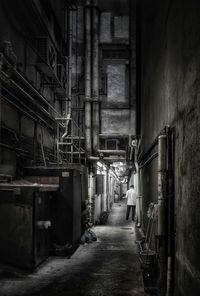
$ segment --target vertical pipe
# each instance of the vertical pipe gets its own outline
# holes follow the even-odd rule
[[[142,171],[139,167],[138,177],[139,179],[138,183],[139,181],[139,190],[138,195],[140,207],[140,225],[143,229],[144,224],[143,226],[143,205],[142,201],[143,203],[142,192]]]
[[[98,0],[94,0],[93,5],[93,34],[92,33],[93,39],[93,45],[92,66],[92,83],[93,111],[93,149],[94,153],[98,153],[99,145],[99,125],[100,121],[99,112],[99,82],[99,14],[97,4],[98,6]]]
[[[2,95],[1,97],[2,93],[2,84],[0,80],[0,143],[2,143],[2,138],[1,140],[2,136],[1,134],[2,132],[1,126],[2,124]],[[0,71],[2,70],[3,62],[3,56],[4,55],[0,54]],[[0,163],[1,161],[1,157],[2,153],[1,152],[2,148],[0,145]]]
[[[60,153],[59,149],[59,145],[58,142],[59,144],[60,132],[59,123],[57,120],[57,130],[56,145],[56,154],[57,158],[56,156],[58,164],[60,160],[59,154],[60,156],[59,152]]]
[[[36,165],[37,157],[37,147],[38,143],[37,138],[38,128],[38,124],[36,120],[34,123],[34,131],[33,146],[33,158],[34,166]]]
[[[141,107],[142,85],[142,67],[143,63],[142,56],[142,42],[141,38],[142,34],[142,8],[144,4],[145,3],[139,0],[136,0],[136,134],[141,134],[141,113],[142,105]]]
[[[167,168],[168,176],[167,178],[168,182],[167,186],[168,188],[167,192],[168,198],[168,252],[167,271],[167,288],[166,295],[169,296],[173,295],[173,286],[174,272],[173,268],[174,262],[174,231],[174,184],[173,163],[173,140],[172,131],[170,127],[166,127],[167,135],[167,163],[168,167]]]
[[[140,171],[139,166],[137,162],[135,162],[136,172],[134,176],[134,186],[137,190],[137,202],[136,206],[137,222],[137,227],[140,227],[141,225],[141,210],[142,212],[141,205],[141,197],[142,199],[141,195],[140,182]]]
[[[106,173],[106,211],[110,210],[109,209],[108,202],[109,204],[109,169],[107,166]]]
[[[166,282],[167,250],[167,189],[167,179],[166,172],[167,168],[166,157],[167,138],[166,135],[161,135],[158,139],[158,226],[159,248],[160,271],[160,273],[159,286],[161,294],[161,295],[165,295],[166,287]]]
[[[68,99],[66,100],[65,109],[65,113],[68,120],[66,120],[65,133],[62,137],[66,136],[68,133],[68,128],[71,116],[72,92],[71,90],[72,86],[72,54],[73,36],[73,12],[72,10],[68,10]]]
[[[129,67],[129,102],[130,106],[129,111],[129,126],[130,124],[129,132],[132,136],[136,134],[136,39],[136,0],[129,0],[130,17],[129,18],[129,40],[130,44]]]
[[[91,13],[90,0],[86,0],[85,13],[85,147],[86,153],[87,155],[91,155],[91,105]]]

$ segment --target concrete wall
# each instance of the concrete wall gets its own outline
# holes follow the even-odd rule
[[[101,134],[112,134],[135,135],[135,107],[134,102],[136,97],[134,91],[130,90],[135,83],[135,74],[134,76],[135,68],[135,61],[133,58],[129,64],[129,49],[132,48],[132,56],[136,55],[132,40],[135,28],[135,16],[132,15],[130,21],[129,10],[129,2],[125,1],[109,2],[109,5],[100,1],[100,9],[102,10],[100,14],[100,46],[102,59],[101,60],[101,72],[105,75],[106,85],[104,92],[101,96]],[[130,83],[130,77],[132,77],[131,84]]]
[[[193,0],[189,1],[182,0],[166,1],[142,1],[142,24],[141,28],[142,48],[141,59],[142,63],[141,114],[141,153],[146,152],[155,138],[166,124],[175,128],[175,224],[176,235],[175,240],[175,295],[198,295],[200,290],[200,261],[199,257],[200,241],[200,220],[199,215],[200,199],[199,190],[200,184],[198,171],[200,162],[199,139],[200,113],[199,109],[200,103],[200,83],[200,41],[199,37],[200,27],[200,2]],[[144,211],[148,202],[156,200],[157,168],[156,159],[150,165],[142,170],[143,199]]]
[[[119,135],[123,134],[127,134],[127,131],[129,131],[129,120],[128,122],[129,114],[129,110],[113,110],[107,109],[109,110],[102,110],[102,133],[106,134],[107,133],[119,134]],[[120,123],[123,122],[123,125]]]

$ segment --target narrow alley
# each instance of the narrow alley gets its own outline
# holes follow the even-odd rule
[[[200,166],[200,0],[0,0],[0,296],[141,296],[200,296],[200,180],[199,176]]]
[[[42,296],[104,296],[108,295],[113,296],[136,296],[146,295],[144,292],[142,273],[138,256],[138,248],[135,243],[135,223],[131,221],[126,221],[126,206],[124,200],[118,203],[115,203],[109,216],[108,223],[104,226],[96,226],[93,229],[97,236],[97,241],[89,244],[80,245],[73,255],[68,260],[64,257],[60,258],[52,258],[41,266],[33,274],[25,275],[21,279],[15,274],[16,278],[9,279],[7,278],[0,278],[0,286],[1,296],[22,295],[34,296],[32,295]]]

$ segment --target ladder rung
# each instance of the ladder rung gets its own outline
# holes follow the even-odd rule
[[[85,154],[85,152],[68,152],[60,151],[60,153],[65,154],[78,154],[76,155],[81,154]]]
[[[63,145],[61,146],[66,145],[64,146],[68,145],[72,145],[72,143],[65,143],[59,142],[58,145]]]
[[[77,139],[78,141],[78,139],[82,140],[86,138],[85,137],[81,137],[73,136],[69,136],[65,138],[68,139]]]

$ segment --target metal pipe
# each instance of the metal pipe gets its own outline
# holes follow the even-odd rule
[[[44,143],[43,130],[41,125],[40,127],[41,131],[41,135],[40,144],[41,148],[42,158],[44,163],[44,167],[48,167],[47,166],[45,155],[44,148]]]
[[[29,118],[35,121],[36,121],[36,118],[35,118],[28,113],[22,108],[17,105],[9,99],[2,95],[1,96],[1,100],[2,98],[5,102],[6,101],[13,106],[18,110],[28,117]]]
[[[2,140],[2,131],[1,127],[2,123],[2,83],[0,79],[0,143]],[[0,71],[2,70],[3,62],[3,55],[4,54],[0,53]],[[0,157],[1,155],[2,155],[1,150],[1,145],[0,147]],[[1,160],[1,156],[0,158],[0,162]]]
[[[85,148],[87,155],[91,155],[91,151],[92,147],[91,142],[91,8],[90,6],[91,2],[90,0],[86,0],[85,13]]]
[[[30,88],[32,92],[33,91],[41,100],[42,101],[56,114],[60,116],[60,114],[45,98],[34,88],[35,87],[31,85],[17,70],[13,68],[12,70],[17,77],[18,75],[18,79],[19,77],[23,82],[24,83],[29,87],[29,90]]]
[[[28,93],[17,84],[14,80],[10,79],[8,75],[2,71],[0,71],[1,74],[10,81],[13,86],[14,86],[29,99],[33,104],[37,106],[38,110],[39,109],[52,120],[54,120],[54,119],[51,114],[37,103]]]
[[[68,51],[68,95],[69,101],[66,101],[65,110],[65,114],[67,119],[65,127],[65,132],[63,136],[61,137],[64,138],[68,133],[68,128],[71,116],[72,98],[72,54],[73,36],[73,12],[74,11],[70,10],[68,12],[68,46],[69,44]]]
[[[139,167],[141,169],[151,163],[151,161],[155,160],[154,159],[158,157],[158,152],[156,152],[150,156],[146,161],[142,163]]]
[[[99,101],[94,101],[93,104],[93,113],[92,111],[93,117],[93,127],[92,134],[93,144],[93,148],[94,154],[96,154],[98,153],[99,143],[99,133],[100,113],[100,105]]]
[[[126,151],[124,150],[97,150],[98,153],[108,154],[121,155],[125,155],[126,153]]]
[[[100,139],[101,138],[109,139],[112,138],[110,139],[123,138],[129,138],[129,135],[121,134],[99,134]]]
[[[167,250],[167,189],[167,176],[166,172],[167,168],[166,156],[167,150],[166,151],[167,145],[167,139],[166,135],[160,135],[158,138],[158,226],[159,248],[160,270],[159,286],[161,294],[161,295],[165,295],[166,287],[166,282]]]
[[[97,149],[99,149],[99,132],[100,118],[99,114],[100,110],[99,93],[99,13],[97,5],[98,5],[98,0],[94,0],[93,3],[92,14],[93,12],[93,30],[92,34],[93,40],[93,45],[92,66],[92,88],[93,108],[93,128],[92,132],[93,146],[93,150],[96,155],[98,153]]]
[[[167,178],[167,184],[168,206],[168,250],[167,271],[167,281],[166,296],[170,296],[173,295],[174,277],[174,268],[173,270],[174,262],[174,184],[173,163],[173,140],[172,129],[169,127],[166,128],[167,138],[167,171],[168,175]]]
[[[90,159],[88,160],[95,161],[99,161],[100,159],[100,157],[92,156],[87,157]]]
[[[24,84],[40,98],[52,111],[60,117],[61,117],[60,113],[39,93],[35,88],[35,87],[30,84],[24,76],[13,67],[12,67],[7,60],[6,61],[6,63],[10,65],[12,68],[11,67],[12,73],[13,73],[21,80],[22,80]],[[15,86],[19,88],[19,89],[23,91],[23,93],[29,97],[30,100],[30,97],[32,101],[36,106],[37,104],[37,108],[39,108],[44,112],[52,119],[53,119],[51,114],[43,108],[39,106],[37,102],[33,100],[31,96],[24,90],[13,80],[8,76],[5,72],[1,71],[1,66],[0,68],[1,74],[9,81]],[[1,58],[6,59],[5,56],[4,55],[1,51],[0,54]]]
[[[131,161],[133,156],[134,147],[132,145],[131,147],[129,160]]]
[[[28,154],[29,152],[23,149],[17,148],[13,146],[2,143],[0,143],[0,147],[2,147],[10,150],[17,151],[23,153]]]
[[[138,162],[139,164],[146,159],[149,155],[154,149],[158,144],[158,140],[159,136],[164,134],[165,133],[165,129],[164,128],[154,140],[149,147],[144,153],[140,153],[138,156]]]
[[[34,130],[33,145],[33,157],[34,165],[36,165],[37,155],[37,142],[38,144],[37,140],[38,128],[38,124],[36,120],[34,123]]]
[[[25,108],[26,108],[26,110],[22,108],[16,104],[6,97],[2,95],[2,98],[7,101],[12,105],[18,110],[22,112],[25,115],[35,121],[37,121],[37,119],[44,125],[49,129],[51,130],[54,128],[51,126],[42,118],[31,109],[29,108],[27,104],[24,103],[10,92],[7,88],[6,91],[9,94],[18,102]],[[31,115],[32,113],[33,115],[33,116]]]
[[[101,160],[106,161],[117,162],[121,161],[121,162],[125,161],[125,158],[123,157],[111,157],[113,158],[109,157],[103,157],[103,158],[95,156],[90,156],[88,157],[90,161],[103,161]]]

